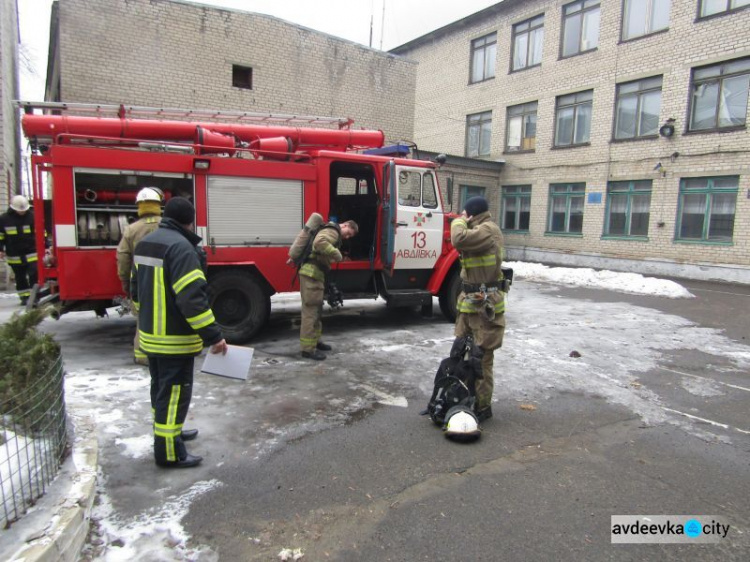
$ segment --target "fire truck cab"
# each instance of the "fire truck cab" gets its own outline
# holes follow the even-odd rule
[[[208,264],[209,295],[212,308],[228,342],[243,343],[252,338],[270,318],[272,294],[299,290],[294,269],[286,265],[288,248],[312,211],[339,223],[352,218],[359,226],[359,234],[341,247],[347,259],[334,265],[329,278],[346,298],[384,298],[389,306],[419,306],[431,312],[433,296],[438,296],[443,313],[453,321],[460,281],[457,253],[450,243],[449,216],[443,207],[434,162],[359,153],[383,145],[383,132],[350,129],[351,121],[335,119],[338,129],[281,126],[256,123],[281,116],[211,112],[213,118],[233,119],[231,123],[195,121],[196,113],[174,110],[169,115],[183,120],[137,119],[132,116],[147,111],[162,119],[166,110],[24,102],[23,129],[32,146],[33,188],[37,233],[49,232],[51,241],[40,235],[36,247],[43,256],[45,244],[51,247],[39,266],[39,281],[49,293],[38,292],[37,303],[53,303],[58,315],[73,310],[95,310],[99,315],[124,295],[117,275],[115,250],[126,226],[138,217],[134,196],[144,186],[160,187],[166,198],[185,196],[196,204],[196,233],[203,238]],[[290,123],[320,124],[328,119],[283,116]],[[94,116],[67,115],[71,112],[95,112]],[[102,116],[107,109],[116,112],[117,117]],[[39,109],[63,114],[37,114]]]

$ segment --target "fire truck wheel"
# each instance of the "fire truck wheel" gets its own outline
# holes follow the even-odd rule
[[[256,279],[250,274],[240,271],[221,271],[211,276],[209,282],[209,295],[210,305],[228,343],[237,344],[246,343],[261,329],[268,319],[270,312],[270,298]]]
[[[457,315],[457,305],[458,295],[460,294],[461,286],[460,269],[455,269],[449,273],[444,283],[442,289],[439,295],[439,304],[442,312],[447,319],[451,322],[455,322]]]

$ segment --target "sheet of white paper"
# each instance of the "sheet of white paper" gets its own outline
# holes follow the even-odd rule
[[[252,360],[254,349],[245,347],[229,345],[226,355],[207,353],[201,371],[207,374],[222,376],[242,380],[247,380]]]

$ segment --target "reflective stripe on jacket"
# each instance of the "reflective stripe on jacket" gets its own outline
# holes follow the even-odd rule
[[[131,280],[131,288],[133,303],[139,313],[139,348],[148,355],[198,355],[203,347],[213,345],[223,338],[208,302],[206,277],[201,258],[201,250],[196,246],[201,240],[197,235],[184,229],[172,219],[164,218],[154,232],[146,236],[135,248],[134,265]]]
[[[451,224],[451,241],[454,247],[459,251],[462,268],[461,273],[462,280],[469,284],[476,285],[494,283],[503,279],[501,267],[503,254],[503,238],[501,230],[492,220],[488,211],[467,219],[461,217],[454,220]],[[482,304],[477,293],[466,294],[462,290],[458,302],[458,312],[469,313],[477,313]],[[495,313],[500,314],[505,312],[504,295],[500,290],[487,293],[487,301],[493,304]]]
[[[309,257],[300,269],[299,274],[316,279],[321,281],[325,281],[325,274],[330,270],[332,262],[340,262],[343,258],[341,253],[338,248],[341,242],[340,233],[340,227],[330,222],[329,225],[323,227],[317,234],[313,242],[312,251]]]
[[[4,251],[8,257],[8,263],[15,264],[26,262],[36,262],[37,259],[33,211],[29,210],[22,216],[12,209],[10,209],[0,216],[0,251]]]

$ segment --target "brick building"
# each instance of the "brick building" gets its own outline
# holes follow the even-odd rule
[[[412,138],[416,64],[400,57],[290,23],[271,16],[206,6],[174,0],[59,0],[53,5],[46,99],[50,101],[81,102],[179,108],[232,110],[354,118],[356,127],[382,129],[389,141]]]
[[[0,0],[0,213],[7,211],[10,194],[20,192],[20,150],[18,117],[12,101],[19,98],[18,73],[18,45],[19,39],[18,16],[16,0]],[[6,268],[6,264],[4,260],[0,264],[0,287],[5,284],[10,269]]]
[[[0,212],[4,212],[8,204],[8,192],[17,193],[20,187],[20,154],[19,133],[17,112],[14,108],[13,103],[19,97],[18,80],[18,44],[19,40],[18,19],[16,0],[0,0]]]
[[[750,283],[750,134],[747,129],[750,80],[750,0],[506,0],[390,51],[418,63],[413,138],[422,149],[505,163],[497,179],[455,174],[453,195],[461,199],[481,192],[488,198],[503,229],[510,258],[698,278]]]

